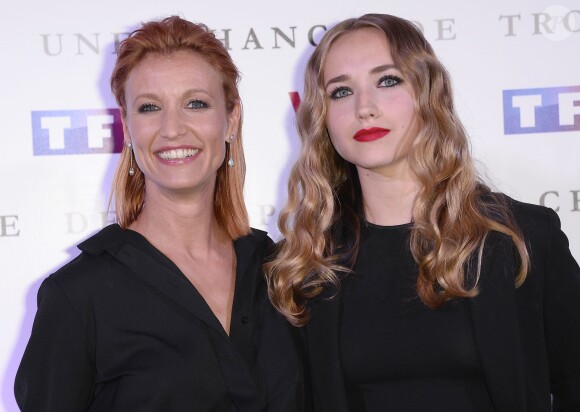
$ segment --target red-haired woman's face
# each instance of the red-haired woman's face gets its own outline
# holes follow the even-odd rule
[[[179,51],[170,55],[150,54],[132,70],[128,77],[125,88],[126,110],[124,121],[125,142],[132,144],[137,164],[144,175],[147,195],[189,193],[213,194],[217,171],[224,161],[226,150],[226,143],[237,130],[240,112],[238,105],[230,114],[226,109],[221,75],[205,59],[195,52]]]
[[[408,168],[407,157],[410,145],[417,133],[416,120],[412,89],[394,65],[388,42],[383,33],[375,28],[363,28],[345,34],[334,41],[329,50],[323,70],[324,84],[328,108],[326,122],[333,145],[341,157],[357,166],[360,175],[369,171],[387,175],[395,175]]]

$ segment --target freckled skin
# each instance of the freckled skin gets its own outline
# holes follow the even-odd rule
[[[137,165],[144,174],[148,196],[154,192],[183,192],[202,191],[213,194],[217,170],[224,161],[226,150],[226,141],[237,129],[239,118],[239,106],[229,115],[226,109],[221,75],[202,57],[195,52],[181,51],[168,55],[148,55],[129,75],[126,85],[127,114],[123,119],[125,138],[132,143]],[[159,155],[160,151],[166,151],[172,148],[200,150],[195,156],[181,161],[163,162]]]

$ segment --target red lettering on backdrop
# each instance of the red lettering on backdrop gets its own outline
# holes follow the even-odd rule
[[[295,112],[296,112],[299,106],[301,101],[299,93],[295,91],[291,91],[293,92],[289,92],[289,96],[293,107]]]

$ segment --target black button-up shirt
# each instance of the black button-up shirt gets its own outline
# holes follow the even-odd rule
[[[111,225],[80,245],[81,255],[45,280],[38,293],[38,309],[31,336],[16,378],[15,391],[17,402],[23,411],[177,411],[293,411],[301,409],[302,371],[296,349],[298,342],[294,332],[270,305],[267,299],[261,265],[272,243],[264,232],[257,231],[234,242],[237,264],[231,327],[229,336],[197,290],[173,263],[138,233]]]

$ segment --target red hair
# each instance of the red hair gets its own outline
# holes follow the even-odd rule
[[[149,54],[170,54],[181,51],[191,51],[201,56],[221,74],[227,112],[231,113],[238,103],[241,111],[241,102],[237,84],[240,77],[238,70],[224,46],[205,25],[192,23],[177,16],[173,16],[157,21],[151,21],[144,23],[119,45],[117,60],[111,76],[111,88],[121,111],[123,117],[126,113],[125,87],[129,74]],[[241,135],[242,123],[241,114],[235,140],[229,144],[236,167],[228,167],[225,160],[218,170],[214,198],[214,211],[217,219],[233,240],[250,232],[249,221],[243,195],[243,187],[245,176],[245,163]],[[117,222],[123,227],[127,227],[137,218],[143,207],[146,187],[144,177],[138,167],[134,166],[135,173],[130,177],[128,173],[131,153],[128,148],[124,146],[114,176],[112,196],[115,200]]]

